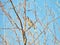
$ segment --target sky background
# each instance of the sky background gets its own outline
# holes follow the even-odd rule
[[[31,27],[29,30],[30,31],[26,31],[27,43],[27,45],[29,45],[28,42],[30,42],[31,44],[32,40],[35,40],[35,44],[34,43],[34,42],[30,45],[45,45],[44,44],[44,37],[46,37],[46,45],[60,45],[60,0],[35,0],[35,3],[34,0],[26,0],[26,16],[30,18],[34,23],[36,20],[34,12],[34,10],[36,10],[36,14],[38,18],[39,18],[43,25],[42,27],[41,24],[39,22],[35,22],[37,23],[35,24],[37,28],[35,29],[37,30],[35,33],[34,28]],[[14,31],[15,30],[8,29],[1,29],[3,28],[16,28],[16,26],[11,24],[7,17],[2,10],[0,6],[0,45],[5,45],[2,38],[3,36],[6,41],[7,39],[8,45],[19,45],[19,44],[17,40],[18,40],[17,37],[19,38],[20,44],[20,45],[24,45],[23,42],[22,33],[20,30],[20,33],[18,29],[15,29],[16,33],[18,34],[16,35]],[[0,3],[1,1],[5,9],[10,15],[17,24],[20,28],[20,25],[15,13],[13,9],[12,10],[12,6],[9,0],[0,0]],[[24,19],[23,18],[24,14],[24,10],[23,6],[24,0],[12,0],[13,3],[17,12],[18,12],[20,19],[21,17],[22,23],[24,26]],[[49,23],[47,27],[49,28],[43,29],[46,27],[47,23]],[[57,39],[55,43],[54,41],[56,35],[56,39]],[[44,34],[43,30],[45,30],[46,34]],[[29,28],[28,23],[26,27],[28,28],[28,26]],[[43,32],[42,34],[40,33]],[[38,36],[39,35],[41,36]]]

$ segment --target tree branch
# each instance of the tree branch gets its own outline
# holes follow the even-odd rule
[[[15,13],[16,13],[16,17],[17,15],[19,22],[20,20],[21,29],[23,30],[22,22],[17,12],[16,11],[13,3],[12,0],[10,0],[11,3]]]
[[[15,22],[10,15],[11,14],[8,14],[4,7],[2,3],[0,1],[0,5],[3,7],[1,7],[3,12],[4,12],[4,13],[8,18],[11,24],[14,25],[20,30],[20,29],[16,23]]]

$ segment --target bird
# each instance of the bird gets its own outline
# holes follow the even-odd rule
[[[26,20],[28,24],[28,26],[33,27],[35,30],[36,28],[35,24],[31,21],[31,18],[30,20],[28,16],[26,19]]]

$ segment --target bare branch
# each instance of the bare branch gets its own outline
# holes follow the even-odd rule
[[[23,31],[23,28],[21,20],[17,12],[16,11],[13,3],[12,0],[10,0],[11,3],[15,13],[16,13],[17,16],[19,21],[20,21],[21,28]]]
[[[2,7],[2,10],[4,13],[8,18],[11,24],[14,25],[20,30],[20,29],[16,23],[14,21],[10,15],[10,13],[9,15],[3,6],[3,5],[0,1],[1,6],[2,5],[1,9]]]

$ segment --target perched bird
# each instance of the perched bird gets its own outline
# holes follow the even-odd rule
[[[27,17],[26,20],[28,24],[28,26],[33,27],[35,30],[36,27],[34,23],[28,18],[30,17]]]

